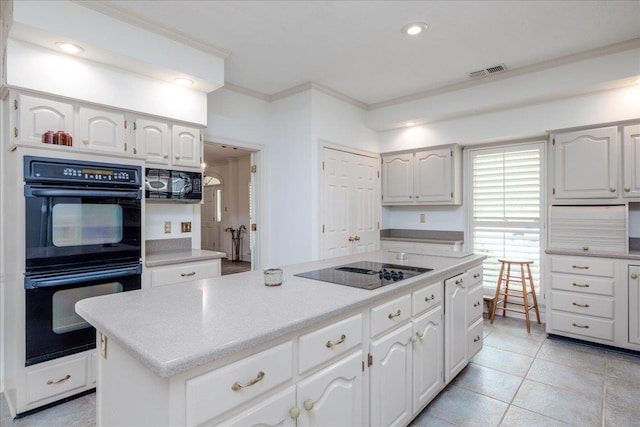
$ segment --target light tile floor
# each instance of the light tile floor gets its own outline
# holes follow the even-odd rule
[[[412,426],[578,426],[625,427],[640,426],[640,356],[632,355],[580,344],[546,339],[543,325],[532,324],[531,334],[527,334],[523,320],[498,317],[492,326],[485,318],[484,347],[471,362],[445,390],[413,421]],[[48,426],[95,426],[95,395],[91,394],[17,420],[11,420],[5,400],[1,399],[0,426]]]

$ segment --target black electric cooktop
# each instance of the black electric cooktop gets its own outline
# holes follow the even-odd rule
[[[375,289],[395,283],[399,281],[419,275],[433,270],[434,269],[367,261],[361,261],[359,262],[296,274],[295,276],[369,290]]]

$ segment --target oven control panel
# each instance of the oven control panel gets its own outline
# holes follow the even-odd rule
[[[25,157],[25,182],[55,182],[120,184],[141,186],[141,168],[136,166],[119,165],[102,163],[67,161],[63,160],[34,157]]]

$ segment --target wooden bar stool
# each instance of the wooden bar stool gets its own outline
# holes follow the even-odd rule
[[[493,306],[490,315],[490,323],[493,323],[496,310],[503,310],[503,318],[506,314],[506,311],[510,311],[525,314],[527,330],[530,333],[530,323],[529,310],[535,309],[537,323],[540,324],[540,318],[534,285],[530,267],[533,261],[526,261],[504,260],[499,259],[501,266],[496,289]],[[514,265],[515,271],[518,265],[520,269],[519,276],[516,271],[512,276],[511,266]],[[510,283],[521,283],[521,289],[510,287]],[[507,308],[507,304],[519,306],[524,310]],[[531,294],[533,304],[529,305],[528,294]],[[523,302],[508,300],[511,298],[521,299]],[[527,290],[527,280],[529,285],[530,290]]]

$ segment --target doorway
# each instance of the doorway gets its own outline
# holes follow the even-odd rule
[[[201,206],[201,249],[224,252],[227,256],[222,259],[222,275],[247,271],[257,268],[257,230],[252,230],[252,224],[257,224],[256,209],[256,175],[252,170],[256,151],[219,142],[205,142],[203,146],[204,155],[203,176],[203,202]]]

